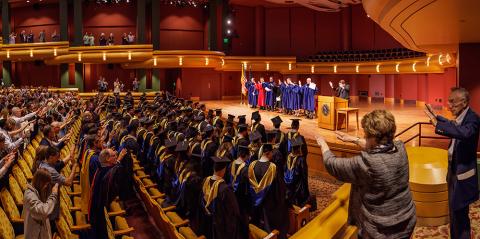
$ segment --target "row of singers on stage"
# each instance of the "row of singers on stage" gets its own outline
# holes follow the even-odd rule
[[[312,78],[307,78],[303,86],[300,80],[297,84],[288,77],[285,81],[279,80],[275,82],[272,76],[267,83],[262,76],[258,82],[253,78],[249,81],[245,81],[242,87],[242,94],[244,95],[248,94],[248,104],[253,108],[259,107],[263,110],[274,111],[278,110],[284,113],[299,116],[303,113],[308,118],[314,118],[316,110],[315,97],[318,91],[316,84],[312,82]],[[330,86],[334,91],[335,95],[344,99],[349,99],[349,95],[350,87],[344,80],[340,80],[337,88],[334,89],[333,82],[329,82]]]

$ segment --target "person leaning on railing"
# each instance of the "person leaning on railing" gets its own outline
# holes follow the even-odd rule
[[[409,171],[408,160],[404,144],[400,141],[394,141],[396,126],[394,117],[391,113],[384,110],[374,110],[363,117],[361,122],[365,137],[363,139],[338,132],[337,137],[344,142],[355,143],[362,148],[361,154],[350,158],[338,158],[330,150],[323,137],[317,136],[317,142],[321,149],[326,170],[337,179],[352,185],[350,194],[348,223],[359,227],[359,238],[410,238],[416,223],[416,210],[409,187]]]

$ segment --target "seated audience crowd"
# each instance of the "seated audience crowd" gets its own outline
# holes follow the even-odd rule
[[[125,217],[130,208],[129,203],[139,195],[148,211],[167,236],[177,233],[184,235],[203,235],[207,238],[247,238],[253,234],[266,235],[273,232],[279,238],[286,238],[291,232],[289,214],[305,207],[316,210],[315,197],[310,195],[308,183],[307,146],[305,139],[299,132],[300,119],[292,119],[289,132],[281,132],[282,119],[278,116],[271,119],[275,129],[266,130],[259,112],[252,112],[253,125],[247,125],[245,115],[222,117],[222,109],[210,110],[203,104],[173,97],[168,93],[156,93],[154,99],[124,100],[99,93],[93,98],[82,99],[74,93],[60,93],[41,88],[33,89],[4,88],[0,93],[0,154],[1,158],[0,173],[2,183],[0,220],[12,235],[24,234],[25,238],[74,238],[106,238],[110,235],[127,235],[134,229],[128,226]],[[408,189],[408,165],[403,144],[393,141],[395,123],[392,115],[384,110],[367,114],[362,122],[367,140],[352,139],[345,135],[338,135],[341,139],[353,141],[364,146],[367,153],[361,155],[364,161],[380,162],[391,157],[398,159],[389,169],[378,168],[395,179],[397,191],[393,192],[388,178],[372,178],[368,172],[357,169],[358,173],[350,172],[351,166],[339,162],[320,138],[318,141],[323,151],[326,168],[334,176],[345,181],[377,182],[378,187],[370,189],[391,191],[396,195],[383,203],[353,201],[350,205],[370,204],[379,210],[390,210],[401,205],[402,211],[392,211],[388,219],[392,222],[390,234],[408,238],[415,223],[415,211],[410,194],[402,192]],[[375,214],[351,212],[352,223],[365,229],[362,234],[367,238],[376,237],[380,225],[375,222],[364,224],[364,217]],[[359,195],[365,193],[361,187],[355,191]],[[377,122],[386,119],[381,129]]]

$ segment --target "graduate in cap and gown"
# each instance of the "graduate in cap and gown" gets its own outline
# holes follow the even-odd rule
[[[286,159],[284,155],[280,150],[277,144],[276,145],[276,140],[277,132],[275,131],[267,131],[267,143],[272,145],[273,149],[272,150],[272,158],[270,161],[274,163],[277,167],[277,175],[279,178],[283,178],[284,174],[283,170],[285,167],[286,163]]]
[[[310,195],[308,185],[308,169],[305,156],[304,158],[301,151],[301,147],[303,144],[302,139],[298,137],[292,141],[292,152],[288,155],[285,169],[284,174],[284,180],[286,185],[287,191],[287,202],[291,205],[295,205],[299,207],[303,207],[309,199]]]
[[[241,239],[248,238],[248,222],[242,221],[245,219],[240,215],[240,211],[236,196],[231,187],[228,186],[223,179],[225,175],[227,166],[230,162],[230,160],[226,158],[212,157],[212,161],[214,162],[214,172],[212,176],[206,177],[203,183],[201,197],[201,205],[202,211],[200,217],[201,227],[200,234],[204,235],[209,239],[223,239],[227,238],[232,239]]]
[[[288,155],[287,150],[287,135],[283,132],[280,129],[281,124],[283,121],[280,116],[275,116],[277,117],[271,118],[271,120],[274,128],[272,131],[276,133],[275,137],[275,141],[272,144],[275,146],[273,147],[279,149],[283,156]]]
[[[307,158],[308,152],[308,150],[307,145],[305,139],[299,132],[299,128],[301,119],[291,119],[291,126],[290,130],[287,134],[287,138],[288,142],[287,146],[288,152],[289,154],[292,150],[292,143],[294,139],[300,138],[300,139],[302,143],[301,148],[302,156],[306,158]]]
[[[252,113],[251,119],[254,121],[251,127],[251,132],[255,132],[256,131],[260,133],[262,137],[262,142],[265,143],[266,141],[266,137],[265,128],[263,124],[261,122],[261,116],[259,112],[260,111],[256,111]]]
[[[207,125],[204,130],[203,133],[203,139],[201,144],[202,158],[201,163],[202,171],[202,175],[205,176],[211,175],[213,172],[213,164],[212,157],[215,156],[218,146],[217,142],[214,138],[213,132],[214,130],[212,126],[211,125]]]
[[[237,132],[237,134],[233,139],[232,143],[234,147],[233,152],[233,157],[236,158],[238,157],[238,146],[241,145],[247,145],[247,147],[250,143],[248,132],[248,126],[245,124],[240,124],[236,127],[238,127]]]
[[[166,194],[168,198],[174,198],[173,194],[174,192],[172,185],[173,180],[175,176],[175,160],[176,162],[175,150],[177,143],[175,139],[167,139],[165,142],[165,151],[160,155],[157,169],[157,173],[159,182],[159,187],[160,191]]]
[[[244,219],[241,221],[248,222],[249,220],[249,216],[251,211],[251,207],[249,193],[248,169],[249,161],[249,150],[248,145],[244,144],[238,146],[238,157],[228,165],[225,177],[225,180],[228,185],[231,186],[235,194],[240,208],[239,208],[241,216]]]
[[[226,134],[221,138],[221,142],[216,155],[218,157],[226,157],[230,159],[230,160],[234,160],[234,158],[233,156],[235,152],[234,151],[234,147],[232,141],[233,139],[234,138],[227,134]]]
[[[248,146],[250,151],[250,157],[248,161],[249,163],[258,160],[261,156],[261,151],[260,151],[262,144],[261,140],[262,136],[261,135],[257,130],[249,135],[250,143]]]
[[[276,229],[280,232],[278,238],[282,239],[286,238],[289,225],[288,214],[288,209],[285,198],[286,192],[284,180],[277,176],[277,168],[275,164],[271,162],[273,146],[270,144],[264,144],[262,147],[262,154],[259,160],[251,162],[248,168],[249,188],[249,192],[253,208],[251,222],[269,233]]]

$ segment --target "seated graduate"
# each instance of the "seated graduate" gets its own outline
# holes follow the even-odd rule
[[[225,183],[224,178],[226,172],[226,168],[230,161],[229,159],[225,158],[212,157],[214,164],[214,174],[206,178],[203,183],[201,202],[202,212],[200,216],[201,228],[200,233],[204,235],[209,239],[221,239],[226,238],[239,239],[248,238],[248,222],[243,222],[235,194],[231,188]]]
[[[287,202],[291,205],[295,205],[299,207],[303,207],[307,202],[310,195],[308,185],[308,169],[306,161],[306,158],[302,156],[301,149],[303,144],[302,139],[298,138],[293,140],[292,145],[292,152],[288,156],[284,176],[284,180],[286,185],[287,191]]]
[[[174,198],[174,191],[172,187],[172,183],[174,178],[176,157],[175,152],[175,148],[177,144],[176,140],[171,140],[169,139],[165,141],[165,152],[160,156],[157,169],[157,173],[159,182],[159,190],[166,194],[167,198],[164,203],[163,207],[169,206],[171,203],[168,198]]]
[[[107,238],[107,231],[104,211],[104,207],[107,207],[114,199],[118,194],[119,188],[118,179],[125,176],[121,174],[119,170],[122,166],[121,162],[127,153],[127,149],[122,150],[117,157],[117,152],[111,149],[105,149],[100,152],[99,158],[100,166],[97,170],[93,179],[89,203],[89,222],[92,227],[92,233],[91,238],[98,239]]]
[[[261,159],[251,162],[248,168],[249,188],[249,192],[253,209],[251,216],[251,222],[269,233],[276,229],[279,231],[279,238],[286,238],[289,224],[288,217],[288,209],[285,198],[286,193],[284,180],[282,178],[278,178],[276,170],[278,170],[274,163],[271,162],[273,148],[271,144],[264,144]]]

